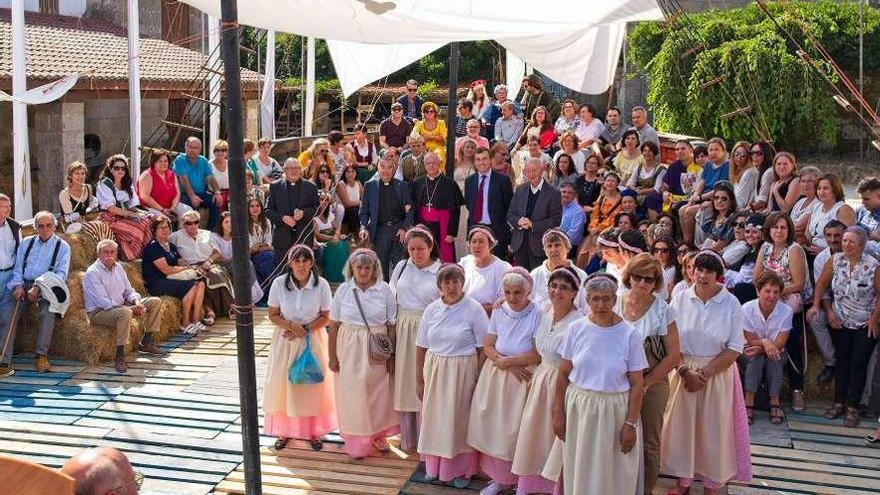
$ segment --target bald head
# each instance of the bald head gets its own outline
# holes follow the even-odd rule
[[[134,495],[138,493],[138,487],[135,473],[129,461],[123,453],[114,448],[102,447],[86,450],[67,461],[61,469],[62,473],[72,477],[76,480],[75,495]]]

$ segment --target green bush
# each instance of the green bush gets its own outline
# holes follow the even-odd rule
[[[648,74],[648,103],[653,111],[657,128],[681,133],[755,140],[767,138],[782,146],[811,146],[837,143],[836,118],[838,111],[827,81],[794,53],[794,48],[766,15],[755,4],[743,8],[692,14],[673,23],[643,22],[630,32],[628,58]],[[859,7],[856,3],[821,2],[787,2],[770,4],[769,9],[777,20],[815,60],[821,60],[814,46],[807,41],[806,31],[823,45],[842,69],[851,74],[858,70]],[[864,8],[865,69],[867,73],[880,71],[880,12],[871,8]],[[719,116],[752,105],[753,112],[725,119]],[[830,80],[837,82],[837,77],[823,61],[817,63]],[[702,87],[703,83],[719,77],[725,78],[720,84]],[[693,54],[692,49],[700,44],[705,46]]]

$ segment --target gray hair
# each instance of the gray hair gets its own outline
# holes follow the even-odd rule
[[[862,227],[858,225],[854,225],[845,229],[843,233],[846,234],[848,233],[856,235],[858,237],[860,245],[863,249],[867,242],[868,236],[867,231]]]
[[[812,166],[806,166],[801,168],[797,174],[798,177],[802,177],[808,175],[812,175],[818,178],[823,175],[822,171],[818,167],[810,165]]]
[[[423,159],[423,162],[427,162],[429,159],[429,157],[432,161],[436,160],[439,165],[440,161],[439,155],[438,155],[434,152],[426,152]]]
[[[632,108],[631,112],[640,112],[646,115],[647,115],[647,111],[645,107],[641,106],[636,106]]]
[[[37,212],[34,216],[34,224],[36,225],[42,217],[46,217],[52,220],[53,224],[57,226],[57,223],[54,215],[48,211],[42,210]]]
[[[610,292],[616,294],[618,287],[618,282],[614,276],[606,273],[596,273],[587,278],[584,287],[585,295],[588,299],[591,293],[600,292]]]
[[[198,143],[201,147],[202,143],[202,142],[198,137],[194,136],[191,136],[186,139],[186,145],[188,145],[195,142]]]
[[[354,251],[349,257],[342,270],[343,275],[346,280],[351,280],[353,277],[353,266],[371,266],[373,273],[373,282],[385,279],[384,278],[382,267],[379,258],[375,252],[369,249],[360,248]]]
[[[181,215],[181,220],[185,221],[189,219],[195,220],[198,221],[201,219],[200,214],[197,210],[190,210]]]
[[[96,248],[96,252],[100,253],[103,248],[107,246],[112,246],[115,252],[118,248],[118,244],[114,240],[110,239],[103,239],[98,242]]]
[[[0,201],[4,201],[11,202],[11,199],[8,195],[4,193],[0,193]]]
[[[286,168],[291,167],[295,164],[297,167],[301,169],[301,167],[299,161],[294,157],[290,157],[285,160],[284,165],[283,167]]]
[[[503,277],[501,282],[502,288],[508,288],[515,287],[522,288],[527,294],[531,294],[532,288],[532,283],[522,274],[515,272],[508,272]]]
[[[524,162],[523,169],[524,169],[530,165],[535,164],[541,168],[543,169],[544,165],[542,161],[538,158],[531,157]]]

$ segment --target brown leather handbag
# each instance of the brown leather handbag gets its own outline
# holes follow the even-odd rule
[[[386,333],[372,333],[361,304],[356,288],[353,288],[352,291],[361,316],[366,327],[369,333],[369,341],[368,352],[370,360],[377,363],[384,363],[394,355],[394,345]]]

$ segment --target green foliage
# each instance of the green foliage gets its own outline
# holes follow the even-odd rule
[[[432,79],[427,81],[421,82],[419,86],[417,91],[417,95],[421,97],[425,97],[432,92],[438,87],[438,83]]]
[[[629,60],[647,72],[649,83],[647,102],[653,108],[655,125],[662,129],[681,133],[755,140],[768,137],[781,146],[815,145],[820,142],[835,144],[837,107],[831,98],[830,88],[824,78],[794,53],[794,47],[767,16],[755,4],[742,8],[688,15],[668,29],[664,23],[648,22],[638,24],[629,37]],[[815,47],[808,41],[807,32],[822,44],[844,71],[852,72],[858,69],[859,6],[853,3],[825,2],[786,2],[769,4],[770,10],[776,19],[815,60],[820,59]],[[870,55],[880,53],[880,10],[864,8],[865,72],[880,71],[880,57]],[[719,116],[752,105],[751,113],[723,120]],[[837,77],[823,61],[815,63],[830,80],[837,82]],[[704,86],[704,83],[723,76],[722,83]],[[706,45],[695,53],[692,48],[702,44]]]

